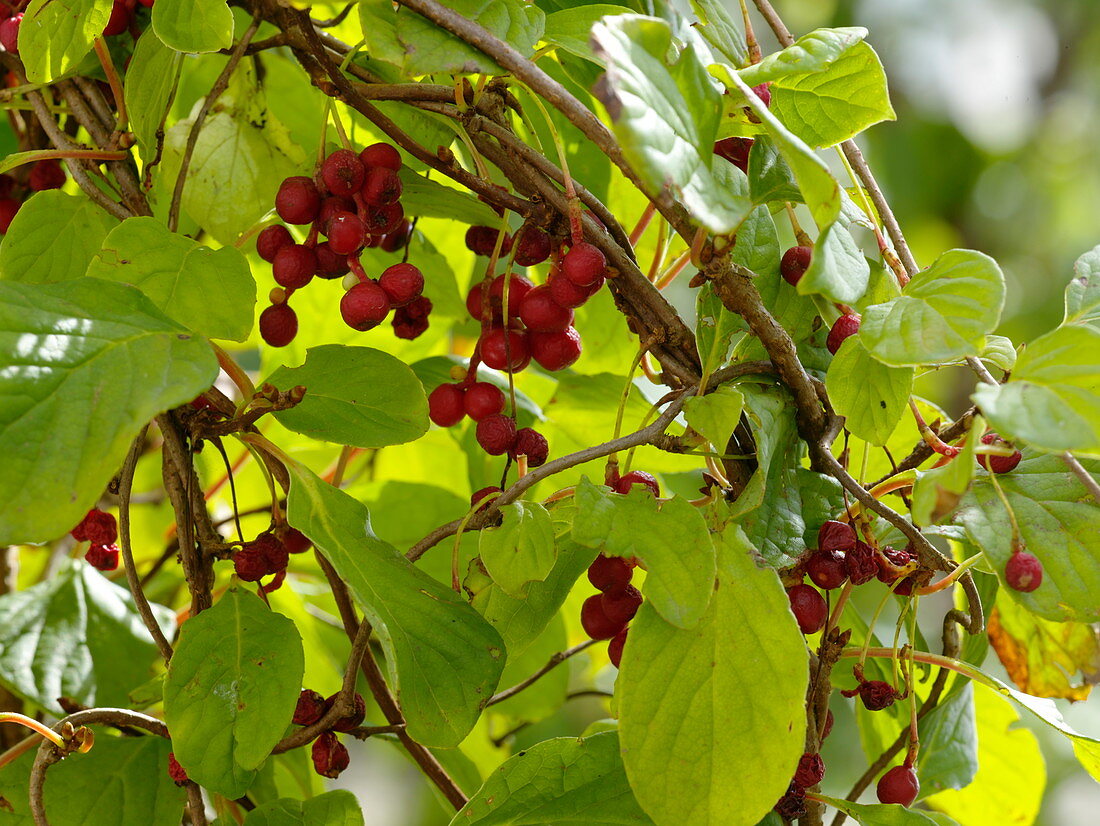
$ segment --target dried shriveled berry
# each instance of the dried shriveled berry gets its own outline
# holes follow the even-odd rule
[[[806,246],[796,246],[788,249],[782,257],[780,265],[780,272],[784,280],[794,287],[801,279],[810,265],[813,251],[812,247]]]
[[[879,780],[876,789],[878,799],[881,803],[890,804],[899,804],[905,807],[911,806],[916,800],[919,794],[920,786],[917,775],[912,767],[902,765],[889,769]]]
[[[826,551],[847,551],[855,547],[858,539],[855,531],[850,524],[837,521],[830,520],[823,523],[819,530],[817,548]]]
[[[848,576],[845,564],[844,555],[836,551],[819,551],[813,554],[806,563],[806,571],[812,581],[819,587],[826,590],[830,590],[839,587],[846,581]]]
[[[794,778],[794,783],[806,790],[822,781],[825,774],[825,765],[819,754],[804,753],[800,760]]]
[[[432,422],[441,427],[449,427],[458,423],[465,416],[464,397],[464,389],[457,384],[442,384],[433,390],[428,396],[429,416]]]
[[[347,749],[339,740],[336,734],[330,731],[322,733],[314,742],[311,749],[311,755],[315,771],[321,776],[333,779],[339,776],[349,765],[350,757]]]
[[[880,549],[876,557],[879,570],[877,576],[880,582],[888,585],[909,571],[913,558],[907,549],[897,549],[887,546]]]
[[[465,235],[465,242],[468,249],[480,256],[490,257],[495,247],[499,230],[493,227],[481,226],[470,226]],[[501,255],[507,254],[511,250],[512,239],[508,233],[504,233],[504,238],[502,242]]]
[[[517,431],[517,435],[515,443],[509,452],[512,458],[517,458],[521,455],[525,455],[528,467],[533,468],[539,467],[545,463],[548,457],[549,447],[545,437],[532,428],[526,427]]]
[[[384,270],[379,278],[379,284],[389,298],[392,306],[399,307],[406,305],[421,295],[424,287],[424,277],[420,269],[413,265],[406,263],[399,263],[391,266]]]
[[[267,561],[262,551],[255,547],[246,544],[240,549],[234,552],[233,556],[234,572],[242,580],[248,582],[257,582],[267,575],[268,569]]]
[[[844,560],[846,572],[853,585],[862,585],[876,578],[879,569],[875,552],[871,546],[862,542],[857,542],[855,547],[846,552]]]
[[[304,176],[294,176],[284,180],[279,189],[275,199],[276,211],[285,222],[300,225],[310,224],[317,218],[321,203],[321,195],[312,179]]]
[[[567,368],[578,360],[582,352],[581,336],[575,328],[569,327],[562,331],[549,333],[531,332],[528,336],[532,358],[545,370],[553,372]]]
[[[512,449],[516,440],[517,431],[515,422],[512,418],[498,414],[483,419],[477,423],[476,432],[476,438],[480,446],[490,455],[503,455]]]
[[[1036,590],[1041,584],[1043,577],[1043,566],[1039,559],[1032,554],[1024,551],[1016,551],[1011,556],[1006,566],[1005,573],[1005,579],[1010,588],[1019,592],[1029,593]]]
[[[606,259],[602,251],[590,243],[583,241],[573,246],[561,260],[561,274],[576,286],[586,287],[598,281],[606,272]]]
[[[91,565],[101,572],[115,571],[119,565],[120,552],[118,546],[113,544],[102,545],[98,544],[93,544],[86,553],[84,558]]]
[[[266,566],[266,574],[275,574],[286,569],[289,561],[289,552],[282,542],[270,531],[261,532],[253,541],[244,544],[244,548],[252,548],[260,553]]]
[[[389,314],[390,308],[389,299],[384,290],[374,280],[366,280],[355,285],[345,293],[340,302],[341,316],[350,327],[359,331],[367,331],[381,324]]]
[[[326,700],[320,693],[310,689],[302,689],[298,698],[292,720],[293,724],[304,726],[312,725],[322,718],[326,710]]]
[[[823,628],[828,616],[828,609],[826,601],[816,589],[806,584],[800,584],[794,586],[787,591],[791,609],[803,634],[808,635],[816,633]]]
[[[606,615],[602,603],[602,594],[597,594],[586,599],[582,606],[581,613],[581,623],[586,634],[593,639],[610,639],[617,635],[625,626],[625,621],[621,622],[613,620]]]
[[[72,529],[71,534],[76,541],[88,541],[95,545],[110,545],[117,541],[118,535],[117,522],[113,514],[97,509],[93,509],[88,511],[79,524]]]
[[[826,346],[830,353],[836,354],[844,340],[858,332],[861,318],[858,314],[849,313],[840,316],[831,328],[826,341]]]
[[[791,821],[806,816],[805,791],[792,781],[786,792],[774,806],[775,811],[786,820]]]
[[[338,719],[333,725],[332,730],[339,732],[348,732],[362,724],[366,714],[366,704],[361,694],[355,693],[353,697],[353,707],[350,713]],[[325,708],[326,712],[335,702],[338,694],[333,694],[325,700]]]
[[[588,578],[592,585],[602,591],[624,588],[630,583],[633,572],[633,565],[622,557],[610,557],[600,554],[589,567],[587,573]]]
[[[608,647],[608,655],[611,662],[616,668],[620,668],[622,654],[628,634],[628,629],[623,627],[610,641]]]
[[[432,306],[431,300],[421,295],[405,306],[396,309],[391,323],[396,337],[409,340],[415,339],[430,327],[429,316]]]
[[[61,188],[66,180],[66,172],[58,159],[48,159],[36,162],[29,173],[27,185],[30,190],[35,192]]]
[[[366,176],[366,170],[358,155],[350,150],[344,149],[338,149],[328,156],[321,167],[321,177],[329,191],[335,196],[350,197],[362,187]]]
[[[1022,453],[1016,449],[1011,455],[1003,456],[979,454],[976,459],[982,467],[991,472],[1000,474],[1012,471],[1022,461]],[[983,435],[980,442],[984,445],[994,445],[998,447],[1011,448],[1012,444],[1002,439],[995,431]]]
[[[856,689],[840,692],[846,697],[852,697],[858,694],[865,707],[871,711],[879,711],[891,706],[896,700],[902,697],[890,684],[879,680],[862,680]]]
[[[261,313],[258,324],[261,337],[269,346],[278,347],[286,346],[295,338],[298,328],[298,322],[296,314],[288,304],[284,303],[269,306]]]
[[[615,492],[622,494],[629,493],[632,488],[636,485],[640,485],[647,489],[656,497],[660,497],[660,487],[655,477],[651,474],[645,471],[631,471],[621,476],[614,486]]]
[[[187,773],[179,763],[175,757],[174,752],[168,752],[167,771],[169,776],[177,786],[184,786],[189,780]]]
[[[257,254],[266,262],[272,263],[280,249],[286,246],[294,244],[294,240],[289,231],[285,226],[277,224],[265,228],[258,235],[256,241]]]
[[[542,263],[550,256],[552,249],[552,242],[550,236],[541,229],[531,226],[526,226],[518,233],[516,241],[516,251],[514,259],[515,263],[520,266],[532,266]]]

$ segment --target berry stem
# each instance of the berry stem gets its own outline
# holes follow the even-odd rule
[[[914,397],[910,396],[907,400],[922,438],[933,451],[947,458],[953,458],[959,454],[960,449],[946,443],[928,426],[919,410]]]
[[[939,592],[947,588],[960,578],[967,570],[981,560],[983,556],[981,552],[968,558],[961,563],[946,576],[937,582],[914,590],[914,594],[921,596]]]
[[[557,152],[561,169],[568,206],[568,214],[573,244],[581,243],[584,239],[584,235],[581,220],[582,205],[576,192],[569,168],[564,143],[557,128],[538,94],[534,92],[524,84],[531,98],[541,112]]]
[[[651,222],[656,212],[656,205],[652,202],[648,202],[644,210],[637,223],[629,235],[630,246],[635,247]]]
[[[352,145],[346,132],[340,116],[335,107],[331,107],[331,119],[337,132],[342,145],[346,150],[353,151]]]
[[[913,661],[948,669],[1001,693],[1003,689],[980,671],[969,664],[943,655],[939,655],[928,652],[913,650],[908,654]],[[859,656],[863,657],[896,659],[897,653],[895,649],[880,647],[873,647],[865,650],[855,649],[846,649],[839,654],[840,659]]]
[[[116,135],[112,143],[117,140],[117,136],[127,131],[128,117],[122,83],[120,79],[108,49],[102,37],[96,37],[93,42],[93,47],[109,83],[118,113],[118,119],[115,131]]]
[[[919,750],[918,712],[916,691],[913,682],[914,660],[914,647],[910,646],[908,654],[908,667],[906,673],[906,687],[910,703],[909,745],[905,761],[906,766],[911,766],[915,764]],[[916,613],[914,609],[911,621],[910,632],[910,638],[915,644],[917,633],[917,618]]]
[[[789,202],[785,202],[784,206],[796,240],[796,242],[799,246],[814,247],[813,241],[800,225],[793,205]]]
[[[0,723],[15,723],[30,729],[48,740],[60,749],[65,750],[66,742],[58,733],[39,721],[16,712],[0,712]]]
[[[48,149],[46,150],[36,150],[8,156],[8,160],[16,160],[17,162],[8,168],[11,169],[28,164],[50,159],[77,159],[111,161],[125,160],[130,154],[124,151],[94,150],[64,149]]]
[[[654,255],[647,273],[647,279],[651,282],[655,283],[663,266],[669,248],[668,225],[663,219],[658,226],[658,235],[654,251]]]
[[[691,250],[687,250],[671,263],[664,271],[660,273],[656,280],[656,285],[658,290],[662,290],[672,283],[675,279],[688,265],[691,261]]]
[[[760,62],[762,58],[762,52],[754,33],[748,10],[746,0],[740,0],[740,4],[745,32],[746,47],[748,52],[750,63],[755,64]]]
[[[1014,551],[1020,547],[1021,543],[1021,536],[1018,523],[1013,509],[997,478],[997,473],[992,472],[987,474],[990,481],[996,493],[1006,510],[1010,523],[1012,532],[1011,541],[1011,546]]]

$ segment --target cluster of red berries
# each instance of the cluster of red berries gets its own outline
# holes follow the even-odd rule
[[[66,180],[66,173],[59,159],[45,159],[32,165],[24,185],[11,175],[0,174],[0,234],[6,234],[12,222],[25,200],[33,193],[46,190],[62,188]]]
[[[775,811],[782,817],[788,820],[795,820],[806,815],[805,798],[807,790],[820,783],[825,774],[825,765],[819,754],[805,753],[800,759],[794,776],[785,793],[774,806]],[[832,716],[827,719],[825,737],[831,729]]]
[[[256,244],[259,257],[272,264],[273,276],[279,286],[270,292],[271,305],[260,314],[259,330],[267,345],[287,346],[297,334],[298,319],[288,302],[294,291],[306,286],[315,276],[325,279],[345,278],[346,291],[340,302],[341,318],[353,329],[366,332],[382,323],[395,310],[391,323],[398,338],[415,339],[428,328],[432,303],[422,295],[425,280],[419,268],[404,262],[387,267],[376,280],[368,275],[359,261],[362,249],[373,246],[393,253],[407,247],[413,230],[400,202],[403,186],[398,174],[403,162],[397,149],[388,143],[376,143],[357,153],[345,148],[332,152],[321,165],[315,178],[296,176],[283,180],[275,199],[276,212],[286,223],[311,227],[304,242],[298,244],[284,225],[269,226],[258,234]]]
[[[527,467],[539,467],[548,459],[549,447],[546,438],[531,427],[517,428],[514,417],[504,414],[506,398],[502,390],[492,383],[475,381],[476,367],[460,383],[439,385],[429,396],[429,416],[434,423],[442,427],[452,427],[468,415],[476,424],[476,438],[480,446],[491,456],[507,454],[514,459],[526,455]]]
[[[242,580],[248,582],[258,582],[266,576],[274,576],[273,580],[263,587],[264,593],[269,593],[279,588],[284,581],[290,555],[304,552],[310,548],[312,543],[304,534],[289,525],[283,524],[278,526],[272,531],[262,532],[254,539],[243,544],[241,548],[233,553],[234,572]]]
[[[93,508],[85,516],[79,524],[70,531],[73,538],[79,542],[89,541],[90,546],[84,557],[87,562],[98,570],[105,572],[113,571],[118,568],[120,551],[117,545],[118,531],[116,519],[112,514]]]
[[[349,752],[336,736],[337,732],[345,733],[350,732],[362,724],[365,718],[366,708],[364,698],[356,692],[353,699],[353,709],[351,713],[338,719],[329,730],[320,733],[313,743],[311,750],[312,759],[316,772],[324,777],[335,778],[349,766]],[[326,698],[312,689],[303,689],[297,702],[292,721],[295,725],[310,726],[321,720],[337,700],[338,693]]]

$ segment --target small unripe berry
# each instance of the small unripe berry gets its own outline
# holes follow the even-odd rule
[[[314,742],[311,748],[311,757],[316,772],[323,777],[334,779],[340,775],[348,766],[350,762],[350,757],[347,749],[338,739],[336,734],[330,731],[321,734]]]
[[[794,586],[787,591],[791,609],[803,634],[808,635],[816,633],[824,627],[828,614],[827,603],[819,592],[811,586],[804,584],[799,584]]]
[[[364,148],[359,155],[361,162],[367,167],[384,167],[396,171],[400,170],[402,163],[399,151],[393,145],[383,142],[379,142]]]
[[[600,554],[588,568],[587,576],[592,585],[602,591],[624,587],[630,583],[634,567],[623,557],[607,556]]]
[[[453,384],[441,384],[428,395],[429,417],[433,423],[441,427],[450,427],[458,423],[465,415],[463,387]]]
[[[918,796],[920,788],[918,777],[912,767],[901,765],[890,769],[879,780],[876,789],[878,799],[881,803],[890,804],[899,804],[907,808],[915,802]]]
[[[574,315],[572,310],[562,306],[555,301],[549,285],[542,285],[530,290],[523,298],[519,306],[519,316],[529,331],[547,333],[563,331],[573,325]]]
[[[402,183],[396,172],[391,169],[379,166],[371,168],[367,173],[360,191],[363,198],[367,203],[377,206],[385,206],[394,204],[399,200],[402,193]]]
[[[265,227],[258,235],[256,241],[257,254],[266,262],[272,263],[279,250],[286,246],[294,244],[294,240],[287,228],[279,224]]]
[[[424,285],[424,277],[419,268],[407,263],[398,263],[385,269],[379,278],[379,285],[386,293],[390,300],[392,306],[397,307],[404,306],[421,295]]]
[[[529,468],[539,467],[545,463],[548,457],[548,442],[544,436],[531,428],[521,428],[517,433],[516,441],[509,454],[514,458],[518,458],[521,454],[527,456],[527,464]]]
[[[611,662],[616,668],[620,667],[623,649],[627,638],[628,628],[623,628],[620,632],[613,637],[609,643],[608,648],[608,655]]]
[[[366,228],[356,213],[348,212],[342,212],[334,215],[330,220],[328,226],[328,243],[332,252],[338,255],[347,256],[358,252],[363,246],[366,239]]]
[[[477,423],[476,432],[476,438],[480,446],[490,455],[502,455],[510,451],[515,443],[517,431],[513,418],[498,414],[483,419]]]
[[[338,149],[328,156],[321,167],[321,177],[329,191],[334,195],[346,197],[350,197],[362,187],[367,173],[365,168],[358,155],[350,150],[344,149]]]
[[[532,332],[528,336],[532,358],[544,369],[552,372],[564,369],[575,363],[580,357],[582,350],[580,334],[572,326],[561,332],[546,333]]]
[[[582,606],[581,613],[581,621],[584,631],[591,639],[610,639],[614,637],[623,629],[625,622],[617,622],[608,617],[604,611],[602,603],[603,594],[596,594],[586,599]]]
[[[524,332],[497,327],[483,332],[478,344],[478,351],[484,364],[493,369],[514,373],[521,371],[530,363],[531,355],[527,336]]]
[[[641,485],[650,491],[654,497],[660,497],[660,487],[655,477],[650,473],[643,471],[630,471],[622,476],[616,483],[614,488],[617,493],[624,494],[628,493],[636,485]]]
[[[1006,456],[979,454],[977,460],[981,466],[989,472],[1001,474],[1012,471],[1022,461],[1022,454],[1017,449],[1013,454]],[[1010,443],[1001,439],[996,432],[991,432],[982,436],[981,443],[985,445],[995,445],[999,447],[1013,447]]]
[[[1012,554],[1006,566],[1005,573],[1005,579],[1010,588],[1018,592],[1029,593],[1035,591],[1041,584],[1043,577],[1043,566],[1039,559],[1030,553],[1018,550]]]
[[[284,180],[278,191],[275,200],[276,211],[284,221],[291,224],[302,225],[312,223],[317,216],[321,205],[321,195],[312,179],[304,176],[294,176]]]
[[[747,173],[750,152],[754,142],[753,138],[735,137],[729,137],[716,142],[713,149],[714,154],[726,160],[743,171]]]
[[[500,414],[504,409],[506,400],[503,391],[493,384],[486,382],[475,382],[466,389],[464,401],[465,412],[471,419],[478,421],[492,415]]]
[[[381,324],[389,314],[390,305],[388,296],[376,282],[368,280],[355,285],[345,293],[340,302],[340,310],[342,318],[352,328],[359,331],[367,331]]]
[[[583,241],[573,246],[562,259],[561,266],[561,274],[575,285],[581,287],[587,287],[594,283],[604,276],[606,269],[606,259],[602,251],[590,243]]]
[[[827,337],[826,346],[830,353],[836,354],[844,340],[858,332],[861,318],[858,314],[844,314],[834,323]]]
[[[303,244],[292,244],[283,247],[277,252],[272,263],[272,272],[275,280],[281,287],[297,289],[304,287],[310,282],[317,267],[317,260],[313,249]]]
[[[515,263],[520,266],[533,266],[545,262],[552,252],[552,243],[549,235],[541,229],[531,226],[525,226],[517,236],[516,244]]]
[[[788,249],[781,258],[780,271],[783,279],[793,287],[799,282],[811,263],[813,248],[808,246],[796,246]]]
[[[261,337],[269,346],[278,347],[287,346],[295,338],[298,328],[298,322],[296,314],[287,303],[268,306],[261,314],[258,324]]]

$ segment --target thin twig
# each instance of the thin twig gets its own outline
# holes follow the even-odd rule
[[[1071,453],[1067,451],[1061,457],[1063,461],[1077,477],[1089,492],[1095,501],[1100,505],[1100,485],[1097,481],[1080,463]]]
[[[560,664],[595,644],[599,640],[589,639],[579,644],[552,655],[549,660],[544,666],[527,678],[511,687],[495,694],[484,704],[488,707],[500,703],[518,694],[536,682]]]

